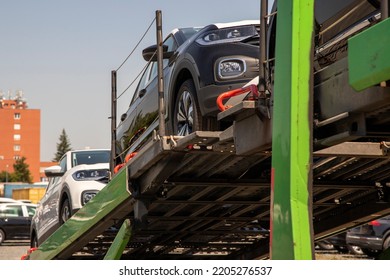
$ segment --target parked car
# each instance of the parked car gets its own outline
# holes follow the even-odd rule
[[[351,245],[358,246],[362,249],[363,253],[371,257],[376,257],[384,250],[390,247],[390,215],[382,218],[375,220],[363,225],[348,231],[346,239],[347,240],[347,244]]]
[[[3,203],[30,203],[31,205],[32,201],[31,200],[25,199],[16,199],[4,197],[0,197],[0,204]]]
[[[363,253],[360,247],[355,245],[348,245],[346,239],[347,231],[345,231],[338,234],[332,236],[328,238],[327,239],[328,242],[333,245],[333,248],[339,252],[345,254],[345,253],[349,253],[357,255],[359,255],[363,254]]]
[[[346,235],[347,235],[347,231],[346,231],[339,233],[326,238],[315,243],[318,248],[322,250],[336,250],[340,253],[344,254],[348,254],[348,253],[356,255],[362,255],[363,253],[360,247],[358,246],[347,244]]]
[[[229,90],[241,87],[258,75],[259,63],[259,21],[243,21],[234,23],[218,24],[212,24],[202,28],[179,28],[172,31],[165,39],[163,45],[163,64],[166,134],[173,135],[186,135],[197,130],[211,130],[217,126],[217,120],[218,108],[216,102],[218,95]],[[156,53],[157,47],[154,45],[143,50],[143,57],[148,63],[140,79],[127,111],[121,116],[121,120],[117,128],[117,155],[121,157],[118,163],[123,162],[125,156],[139,149],[158,127],[158,90]]]
[[[12,239],[29,239],[30,235],[30,229],[31,219],[35,212],[36,208],[36,204],[22,203],[14,203],[0,203],[0,246],[5,240]]]
[[[5,197],[0,197],[0,204],[5,203],[18,203],[18,201],[14,199]]]
[[[31,227],[31,247],[37,247],[60,226],[89,201],[105,186],[108,181],[110,155],[111,151],[108,149],[89,149],[85,150],[68,151],[61,159],[57,165],[47,168],[45,171],[46,176],[50,178],[49,184],[44,195],[38,204],[36,212],[32,220]]]

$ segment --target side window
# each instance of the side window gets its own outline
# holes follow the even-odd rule
[[[4,210],[5,217],[23,217],[23,211],[21,206],[19,205],[8,205]]]
[[[151,66],[151,70],[150,75],[148,81],[152,81],[155,77],[157,77],[158,68],[157,67],[157,62],[153,62]]]
[[[163,44],[168,47],[167,52],[174,52],[177,48],[177,44],[173,36],[170,36],[165,40]],[[169,60],[168,59],[164,59],[163,62],[163,68],[167,67],[169,62]]]
[[[51,189],[56,181],[58,180],[58,177],[51,177],[53,178],[49,178],[49,182],[47,187],[46,188],[45,195],[48,194],[49,190],[51,190]]]
[[[53,177],[49,179],[49,183],[46,189],[46,193],[45,191],[46,195],[50,189],[59,181],[61,177]],[[67,170],[67,157],[66,155],[60,160],[59,165],[61,168],[61,172],[66,172]]]
[[[67,170],[67,156],[65,155],[61,160],[59,165],[61,166],[61,170],[62,172],[66,172]]]
[[[167,52],[172,52],[176,50],[177,48],[177,44],[174,38],[172,37],[174,36],[171,36],[169,37],[165,40],[163,44],[168,47]]]
[[[27,206],[27,208],[28,216],[31,217],[35,214],[36,208],[31,206]]]
[[[147,83],[148,83],[149,79],[149,77],[151,69],[153,63],[149,63],[149,64],[146,68],[143,74],[142,75],[135,92],[133,96],[132,100],[130,104],[130,106],[137,100],[139,91],[145,88]]]

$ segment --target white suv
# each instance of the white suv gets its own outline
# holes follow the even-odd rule
[[[49,236],[76,212],[90,200],[105,186],[108,181],[109,172],[110,150],[106,149],[88,149],[86,150],[77,150],[67,152],[61,159],[58,165],[47,168],[45,171],[46,176],[50,178],[49,184],[45,194],[39,203],[31,224],[31,247],[38,247]]]

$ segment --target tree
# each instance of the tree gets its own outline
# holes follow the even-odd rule
[[[14,171],[14,172],[11,177],[11,181],[16,182],[21,182],[32,183],[32,177],[29,169],[29,165],[26,163],[25,162],[26,158],[24,157],[20,157],[22,158],[17,159],[13,165]]]
[[[10,180],[10,173],[9,173],[6,171],[1,171],[0,174],[0,182],[9,182]]]
[[[53,160],[53,161],[58,162],[64,154],[72,149],[71,146],[70,142],[66,133],[65,129],[63,129],[61,134],[59,138],[59,142],[57,144],[57,151]]]

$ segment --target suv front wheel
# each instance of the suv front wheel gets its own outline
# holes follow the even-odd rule
[[[182,83],[178,92],[175,103],[173,117],[173,131],[175,135],[184,136],[190,134],[195,131],[203,129],[201,128],[202,119],[199,107],[196,96],[196,90],[193,82],[190,78]]]
[[[61,207],[60,216],[60,223],[61,225],[65,223],[71,216],[71,208],[70,203],[68,198],[66,198],[63,202]]]

